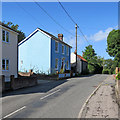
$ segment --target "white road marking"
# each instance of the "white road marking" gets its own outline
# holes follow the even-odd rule
[[[9,114],[2,118],[6,118],[20,111],[25,108],[27,107],[25,106]]]
[[[58,92],[62,89],[59,89],[55,91],[39,99],[41,99],[41,100],[46,98],[47,97],[48,97],[56,93],[57,92]]]

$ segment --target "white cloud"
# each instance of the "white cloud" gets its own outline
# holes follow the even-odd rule
[[[108,28],[104,31],[101,30],[93,35],[90,36],[89,39],[95,41],[99,41],[107,39],[107,37],[110,31],[111,31],[115,28],[109,27],[111,28]]]

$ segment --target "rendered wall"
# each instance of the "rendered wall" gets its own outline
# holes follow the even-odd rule
[[[23,72],[27,71],[27,72],[31,69],[33,69],[33,72],[37,73],[40,72],[38,73],[43,73],[43,72],[47,74],[50,73],[50,45],[51,39],[47,36],[39,31],[37,32],[25,42],[19,46],[19,71]]]
[[[69,55],[67,55],[66,50],[66,45],[63,44],[64,46],[64,54],[62,54],[62,43],[60,41],[58,44],[59,49],[57,53],[55,50],[55,40],[52,39],[51,44],[51,65],[52,71],[51,69],[52,73],[55,73],[57,70],[55,70],[55,61],[56,57],[58,60],[58,71],[60,71],[62,64],[62,58],[65,58],[65,67],[67,70],[66,62],[68,61],[69,62],[69,66],[68,70],[71,70],[70,59],[71,49],[69,46]]]
[[[13,76],[17,77],[17,69],[18,71],[17,66],[17,61],[18,63],[17,56],[17,49],[18,37],[17,33],[14,32],[6,28],[2,28],[5,30],[9,32],[9,43],[3,42],[2,43],[2,59],[8,59],[9,61],[9,69],[7,72],[6,70],[1,72],[3,73],[1,74],[5,75],[5,81],[8,82],[10,81],[10,75],[15,75]]]

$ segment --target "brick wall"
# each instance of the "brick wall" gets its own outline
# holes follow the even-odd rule
[[[33,86],[37,85],[37,77],[22,77],[14,78],[14,75],[11,75],[11,88],[14,90],[21,88]]]

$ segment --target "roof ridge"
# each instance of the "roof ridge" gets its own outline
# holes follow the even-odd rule
[[[69,45],[63,41],[62,41],[58,38],[50,33],[46,31],[41,29],[42,28],[37,28],[47,34],[54,39],[58,40],[59,42],[63,42],[62,43],[67,45],[68,46],[72,48],[73,47]]]
[[[87,62],[87,60],[80,55],[77,54],[78,57],[84,61]]]
[[[51,34],[45,31],[38,27],[37,26],[36,30],[34,30],[31,34],[21,41],[18,45],[19,46],[26,41],[38,31],[40,31],[44,33],[44,34],[48,34],[47,35],[55,40],[56,40],[72,48],[73,47],[69,45],[63,41],[62,41],[58,38]]]

